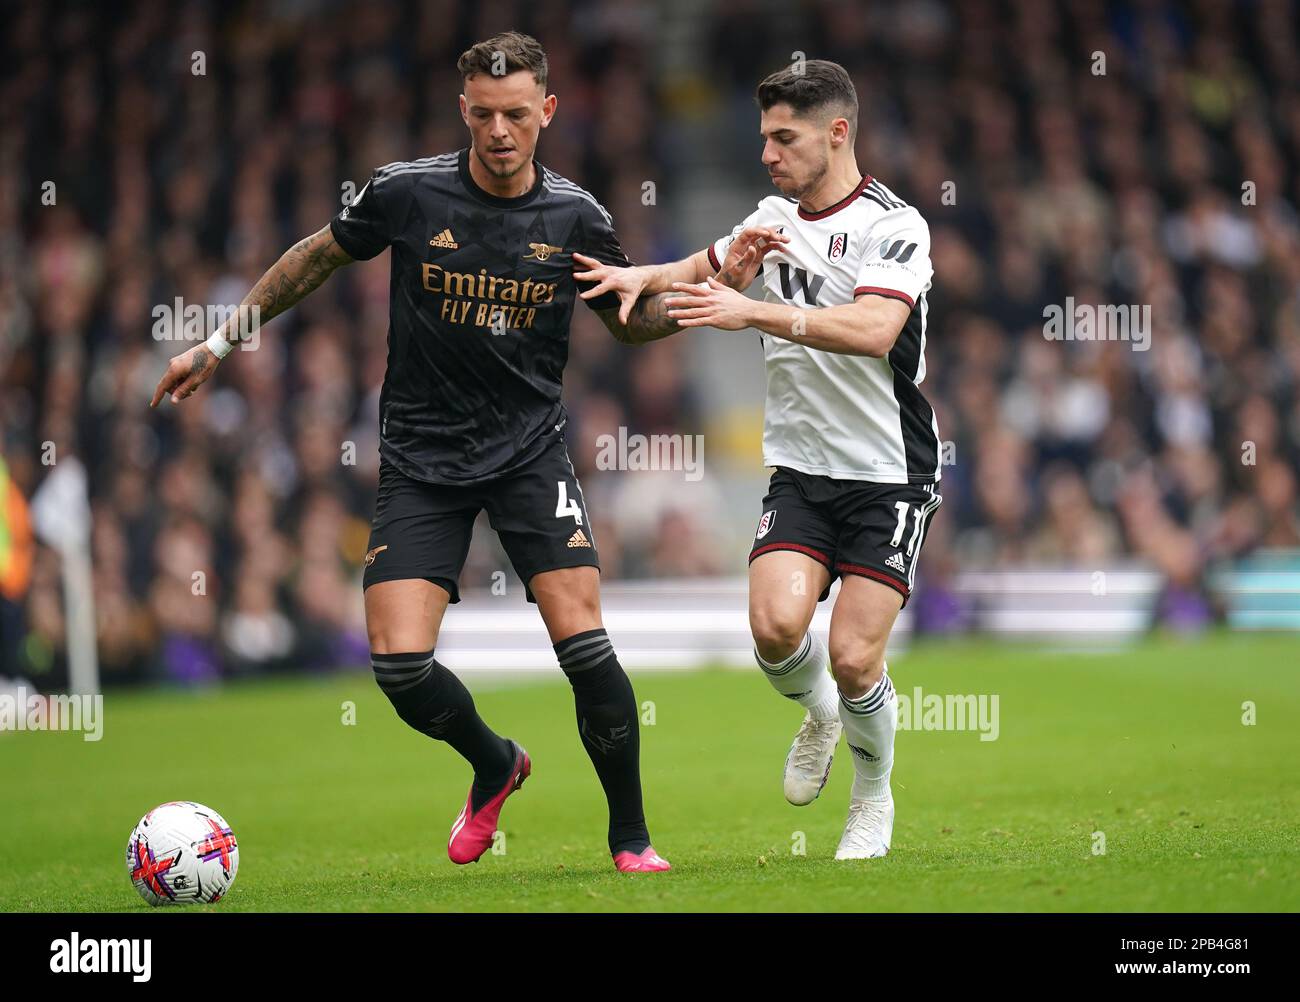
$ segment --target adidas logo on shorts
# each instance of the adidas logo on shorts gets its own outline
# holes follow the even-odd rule
[[[906,573],[905,565],[902,556],[901,552],[897,552],[885,561],[886,566],[894,569],[901,573]]]
[[[580,528],[569,538],[567,545],[569,548],[590,547],[592,545]]]

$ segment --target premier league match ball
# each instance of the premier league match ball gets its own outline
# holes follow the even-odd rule
[[[181,801],[164,803],[143,816],[131,834],[126,851],[127,870],[133,884],[145,901],[154,906],[177,903],[216,903],[233,884],[238,868],[238,847],[233,831],[221,815],[202,804]]]

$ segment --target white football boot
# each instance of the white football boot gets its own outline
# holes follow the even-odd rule
[[[889,850],[894,820],[894,802],[891,794],[887,800],[851,799],[846,826],[835,856],[835,860],[862,859],[884,857]]]
[[[828,778],[835,749],[842,731],[842,724],[838,717],[823,720],[815,719],[809,713],[798,731],[785,761],[784,774],[784,791],[786,799],[794,806],[808,805],[818,797]]]

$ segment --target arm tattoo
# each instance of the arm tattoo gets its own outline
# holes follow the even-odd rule
[[[735,289],[743,293],[750,283],[740,284],[740,276],[737,263],[732,268],[725,267],[719,270],[715,277],[718,281]]]
[[[354,260],[337,244],[328,225],[319,231],[301,240],[283,254],[280,258],[262,277],[244,299],[240,309],[232,317],[226,333],[226,340],[235,341],[251,332],[245,329],[250,324],[248,307],[258,306],[258,322],[265,322],[286,311],[322,284],[336,268]]]
[[[668,301],[682,294],[675,292],[665,292],[638,298],[632,308],[627,325],[619,323],[617,309],[600,312],[602,319],[615,338],[624,344],[637,345],[660,339],[682,330],[676,320],[667,316]]]

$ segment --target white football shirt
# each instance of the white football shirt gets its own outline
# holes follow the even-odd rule
[[[807,213],[792,199],[777,195],[764,198],[754,213],[708,249],[710,263],[718,270],[733,240],[749,225],[779,228],[791,241],[765,256],[762,273],[765,300],[809,310],[852,303],[859,294],[879,295],[905,302],[912,311],[893,348],[885,358],[836,354],[763,334],[767,377],[763,447],[766,467],[786,466],[814,476],[897,484],[929,484],[941,479],[937,420],[919,387],[925,376],[927,296],[933,274],[928,226],[921,215],[869,175],[844,199],[817,213]]]

